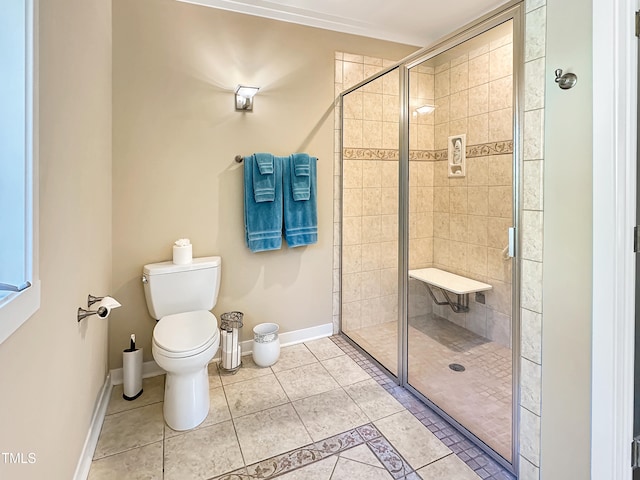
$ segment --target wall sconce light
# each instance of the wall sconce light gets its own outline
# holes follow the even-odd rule
[[[253,98],[258,91],[260,87],[255,87],[239,85],[238,86],[235,91],[235,109],[238,111],[253,111]]]

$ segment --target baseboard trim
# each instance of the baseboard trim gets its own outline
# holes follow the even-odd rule
[[[282,347],[288,346],[323,338],[333,335],[333,323],[328,323],[321,325],[283,333],[279,335],[280,342]],[[143,378],[147,378],[165,374],[165,371],[157,365],[155,361],[151,360],[143,363]],[[111,385],[119,385],[123,383],[123,368],[110,370]],[[242,356],[252,354],[253,339],[240,342]],[[212,362],[216,362],[220,359],[218,350]]]
[[[281,347],[307,342],[331,336],[333,333],[333,324],[331,323],[321,325],[279,334],[279,338]],[[253,340],[250,340],[241,342],[241,346],[243,354],[248,354],[252,352]]]
[[[87,435],[74,475],[74,480],[86,480],[89,474],[93,457],[97,444],[108,406],[111,394],[113,384],[112,383],[111,374],[108,373],[96,403]]]

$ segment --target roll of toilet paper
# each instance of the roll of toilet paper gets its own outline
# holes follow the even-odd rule
[[[97,306],[97,313],[98,317],[103,318],[107,318],[110,314],[112,309],[120,307],[122,305],[118,301],[111,297],[107,296],[100,300]]]
[[[192,246],[189,239],[179,239],[174,243],[173,250],[173,263],[180,265],[188,264],[192,263]]]

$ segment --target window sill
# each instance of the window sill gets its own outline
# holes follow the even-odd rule
[[[40,280],[34,280],[32,286],[22,292],[14,293],[0,299],[0,345],[8,338],[40,308]]]

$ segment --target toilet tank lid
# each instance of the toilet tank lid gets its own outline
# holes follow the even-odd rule
[[[173,273],[184,272],[209,268],[218,268],[221,264],[221,256],[213,256],[209,257],[194,258],[191,264],[175,264],[171,261],[168,261],[144,265],[143,271],[145,275],[153,275]]]

